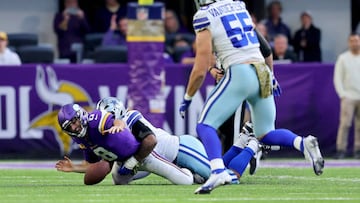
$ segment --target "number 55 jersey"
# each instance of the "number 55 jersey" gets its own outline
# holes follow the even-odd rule
[[[213,40],[213,50],[225,70],[232,64],[239,64],[253,62],[264,62],[264,58],[261,54],[259,47],[259,42],[256,34],[254,30],[254,26],[250,15],[246,9],[245,3],[241,1],[225,0],[216,3],[201,7],[194,16],[193,25],[195,32],[200,32],[206,29],[210,30]]]

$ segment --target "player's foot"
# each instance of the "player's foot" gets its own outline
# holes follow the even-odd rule
[[[253,126],[251,122],[250,121],[246,121],[248,122],[245,122],[242,128],[241,132],[246,134],[250,136],[252,136],[250,135],[254,136],[253,133]]]
[[[229,174],[231,177],[231,184],[239,184],[240,182],[237,176],[234,171],[230,169],[226,169],[226,170]]]
[[[222,172],[218,173],[212,173],[207,181],[202,186],[195,190],[194,194],[210,194],[211,191],[217,187],[222,185],[231,184],[232,180],[232,178],[230,174],[224,169]]]
[[[303,139],[304,147],[304,153],[305,157],[311,161],[313,166],[313,169],[316,175],[321,175],[323,172],[324,164],[324,160],[322,156],[320,151],[318,142],[316,137],[310,135]]]
[[[249,163],[250,167],[249,168],[249,173],[250,175],[254,175],[259,167],[260,165],[260,161],[262,154],[262,150],[261,150],[257,152],[251,159]]]

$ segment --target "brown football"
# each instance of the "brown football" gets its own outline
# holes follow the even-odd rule
[[[84,177],[84,184],[87,185],[92,185],[96,184],[100,182],[105,178],[107,174],[109,174],[111,170],[109,162],[102,160],[100,161],[95,163],[91,163],[87,168]]]

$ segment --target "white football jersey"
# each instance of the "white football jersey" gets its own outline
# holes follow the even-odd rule
[[[193,23],[195,32],[199,32],[207,28],[211,32],[213,43],[213,50],[223,66],[225,70],[231,65],[252,62],[264,62],[264,58],[261,54],[259,47],[259,43],[250,14],[246,9],[245,3],[241,1],[223,0],[201,7],[194,16]]]
[[[142,123],[150,129],[152,130],[155,135],[157,140],[157,144],[154,150],[159,154],[164,157],[171,162],[174,161],[177,156],[179,149],[179,137],[174,135],[172,135],[160,128],[157,128],[154,126],[146,119],[143,116],[140,112],[135,110],[131,110],[126,113],[123,119],[127,124],[130,129],[132,129],[133,124],[138,121],[142,122]]]

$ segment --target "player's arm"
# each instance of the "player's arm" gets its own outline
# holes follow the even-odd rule
[[[70,158],[66,156],[65,155],[63,160],[60,160],[56,163],[55,168],[59,171],[66,172],[70,172],[85,173],[88,166],[89,166],[89,162],[85,161],[85,160],[78,164],[74,164]]]
[[[157,143],[154,133],[146,126],[142,123],[142,122],[138,121],[133,124],[132,128],[132,132],[136,139],[140,141],[140,146],[137,152],[132,156],[124,162],[124,163],[118,171],[119,175],[127,175],[133,173],[135,169],[139,162],[143,161],[153,150],[155,146]]]
[[[157,143],[156,137],[155,136],[151,129],[139,120],[133,124],[132,128],[132,132],[136,139],[140,141],[141,142],[140,147],[136,154],[133,156],[135,157],[137,161],[141,161],[151,153],[155,147]]]
[[[272,52],[271,48],[269,44],[266,40],[261,33],[260,33],[255,29],[256,34],[257,34],[260,46],[260,49],[261,53],[265,59],[265,62],[268,66],[273,73],[273,59]]]
[[[211,32],[207,29],[205,29],[198,32],[197,31],[196,38],[196,53],[195,62],[192,71],[190,75],[189,81],[186,92],[186,96],[193,97],[203,83],[204,79],[205,79],[208,68],[209,67],[211,66],[212,56],[212,41]]]
[[[126,127],[126,123],[122,120],[118,119],[114,119],[113,124],[114,125],[109,128],[110,129],[104,130],[104,133],[113,133],[111,134],[120,132]]]

